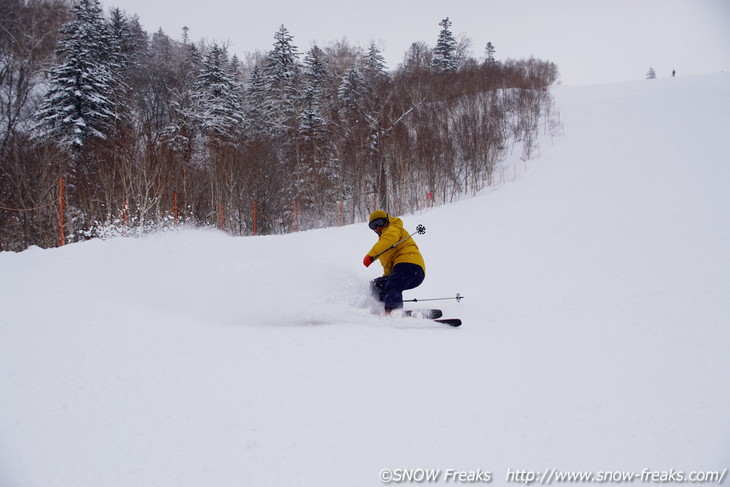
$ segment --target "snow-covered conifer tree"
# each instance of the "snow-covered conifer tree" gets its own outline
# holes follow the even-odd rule
[[[115,84],[114,72],[119,66],[118,44],[114,39],[102,15],[102,11],[98,0],[82,0],[71,10],[76,18],[62,28],[57,53],[63,62],[51,70],[50,87],[37,114],[39,122],[38,127],[44,129],[46,135],[54,139],[62,146],[78,150],[82,148],[88,139],[94,137],[104,139],[113,120],[117,117],[112,95]]]
[[[488,42],[485,48],[485,52],[486,56],[485,64],[488,66],[495,66],[497,63],[494,57],[496,50],[492,43]]]
[[[380,78],[388,78],[385,59],[380,50],[375,44],[371,44],[366,55],[364,56],[363,63],[364,68],[363,69],[366,78],[372,80]]]
[[[325,54],[316,44],[307,53],[304,60],[305,71],[304,71],[306,80],[309,85],[319,90],[323,89],[323,86],[330,76]]]
[[[301,123],[299,131],[305,141],[316,140],[318,135],[322,133],[326,123],[320,112],[320,103],[317,90],[312,86],[308,86],[305,91],[303,98],[303,111],[301,117]]]
[[[452,23],[447,17],[438,24],[442,27],[439,35],[436,46],[433,53],[432,68],[437,72],[455,72],[459,66],[459,61],[457,51],[457,43],[450,29]]]
[[[306,85],[302,99],[302,107],[301,124],[299,132],[306,140],[315,139],[319,139],[327,122],[322,115],[322,105],[325,89],[325,85],[328,81],[329,73],[326,62],[325,54],[319,47],[315,45],[308,52],[304,60],[304,74]]]
[[[358,113],[362,111],[363,107],[363,103],[367,95],[367,83],[362,72],[357,66],[353,66],[344,75],[338,91],[338,100],[342,111],[346,113]]]
[[[142,123],[150,128],[150,136],[158,143],[162,143],[175,152],[181,154],[189,151],[194,131],[190,114],[192,110],[191,93],[203,60],[198,49],[194,44],[178,44],[170,38],[161,29],[153,34],[145,63],[146,68],[142,96],[148,109],[143,111],[145,119]]]
[[[147,35],[140,24],[139,19],[136,15],[131,18],[127,17],[119,8],[112,9],[109,23],[113,40],[118,46],[119,63],[125,71],[132,71],[139,70],[143,62],[143,58],[148,49],[148,42]]]
[[[297,63],[299,54],[296,46],[292,44],[294,38],[289,33],[285,26],[281,25],[279,30],[275,34],[275,39],[274,48],[269,54],[264,72],[268,82],[275,89],[285,90],[293,86],[298,72],[298,67]]]
[[[299,70],[297,46],[293,45],[293,38],[282,24],[275,35],[274,49],[268,55],[263,70],[263,74],[266,90],[265,97],[268,103],[273,110],[271,123],[277,131],[292,127],[294,120],[298,115],[296,104],[298,96]]]
[[[232,75],[232,69],[229,64],[225,50],[215,43],[211,50],[204,58],[202,68],[199,74],[192,93],[192,109],[190,115],[199,125],[203,133],[211,137],[231,139],[241,130],[244,118],[243,113],[243,105],[240,90],[240,86]]]
[[[269,122],[273,117],[271,108],[266,98],[266,86],[264,77],[261,68],[256,64],[252,70],[249,80],[249,85],[245,99],[246,121],[247,127],[246,131],[253,135],[264,135],[268,133],[268,126]]]
[[[134,116],[133,109],[134,90],[144,83],[145,73],[144,58],[148,51],[147,35],[141,27],[137,16],[129,18],[120,9],[116,8],[111,11],[108,25],[112,47],[110,55],[113,62],[109,64],[112,70],[112,75],[114,80],[112,100],[114,104],[117,116],[120,121],[131,121]]]

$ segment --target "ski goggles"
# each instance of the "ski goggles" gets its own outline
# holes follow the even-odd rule
[[[379,227],[385,227],[387,223],[387,219],[385,218],[378,218],[369,222],[369,228],[373,230],[374,230]]]

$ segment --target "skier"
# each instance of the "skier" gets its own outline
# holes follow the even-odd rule
[[[369,227],[379,235],[378,241],[364,257],[363,264],[368,268],[378,257],[383,265],[384,275],[371,281],[370,289],[374,297],[384,304],[385,313],[389,314],[395,309],[399,309],[403,307],[402,291],[420,286],[425,277],[425,265],[424,260],[415,242],[404,228],[402,220],[396,217],[392,217],[382,210],[376,210],[369,217]]]

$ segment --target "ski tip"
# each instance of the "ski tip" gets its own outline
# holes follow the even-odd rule
[[[449,325],[447,326],[457,327],[461,326],[462,322],[461,319],[437,319],[433,320],[433,321],[444,324]]]

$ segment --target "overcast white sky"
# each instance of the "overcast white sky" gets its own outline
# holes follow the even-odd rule
[[[139,16],[141,24],[151,34],[160,28],[172,38],[181,39],[182,26],[188,26],[191,41],[228,42],[230,54],[243,58],[246,52],[267,51],[272,47],[274,34],[282,23],[289,30],[299,51],[304,53],[316,42],[321,48],[333,41],[345,38],[353,45],[366,48],[373,41],[381,48],[391,69],[397,67],[411,43],[421,40],[433,47],[440,30],[438,23],[447,16],[453,22],[451,30],[458,38],[462,35],[472,40],[472,56],[483,59],[486,42],[491,41],[497,50],[496,59],[535,57],[552,61],[559,66],[562,82],[571,85],[602,83],[643,79],[651,66],[659,77],[668,77],[675,68],[678,76],[730,71],[730,0],[373,0],[357,1],[329,0],[101,0],[106,13],[113,6]]]

